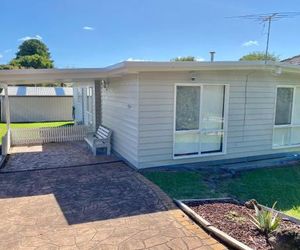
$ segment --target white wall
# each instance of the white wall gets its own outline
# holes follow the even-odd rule
[[[73,97],[15,97],[11,96],[9,98],[10,112],[11,122],[30,122],[53,121],[65,121],[72,120],[72,113]],[[5,105],[4,98],[2,98],[2,112],[1,119],[4,123],[6,121],[5,116]]]
[[[195,82],[210,84],[208,83],[230,84],[229,97],[229,107],[227,141],[227,154],[219,156],[209,156],[186,159],[179,159],[173,160],[173,133],[174,111],[174,87],[175,83],[191,83],[189,72],[151,73],[140,73],[139,78],[139,135],[138,154],[139,168],[183,163],[225,159],[240,157],[260,155],[288,151],[295,151],[300,150],[299,148],[276,150],[272,150],[272,138],[274,119],[276,85],[283,84],[296,84],[300,85],[300,79],[290,74],[284,74],[278,77],[272,75],[271,72],[249,72],[217,71],[213,72],[200,72]]]
[[[119,154],[136,167],[138,166],[138,132],[138,80],[137,75],[128,75],[124,77],[110,79],[109,85],[107,89],[102,88],[102,121],[103,125],[113,130],[112,143],[113,150]]]

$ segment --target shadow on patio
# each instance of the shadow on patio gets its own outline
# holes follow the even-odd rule
[[[156,196],[155,192],[141,180],[142,177],[117,158],[114,156],[93,156],[84,142],[69,142],[65,143],[55,143],[33,146],[15,147],[11,149],[11,154],[5,168],[0,171],[0,198],[6,198],[27,197],[41,195],[53,194],[68,223],[71,224],[83,223],[155,212],[166,210],[163,204]]]
[[[196,225],[191,222],[188,217],[175,207],[170,199],[154,185],[124,163],[116,158],[103,156],[95,157],[89,152],[83,153],[80,143],[76,148],[77,143],[64,143],[60,145],[51,144],[40,147],[30,148],[32,152],[25,148],[26,153],[12,154],[7,165],[0,173],[0,214],[1,218],[0,229],[0,249],[36,248],[43,249],[60,249],[64,247],[75,249],[180,249],[226,249]],[[64,153],[63,148],[73,149]]]

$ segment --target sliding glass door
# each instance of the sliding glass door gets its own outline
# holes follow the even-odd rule
[[[273,147],[276,148],[287,147],[300,146],[300,86],[279,86],[277,89],[276,105],[275,116],[275,120],[273,136]]]
[[[175,102],[176,108],[175,115],[174,148],[174,158],[183,157],[199,156],[220,153],[224,152],[225,108],[226,85],[206,85],[194,84],[192,85],[176,85],[175,94]]]

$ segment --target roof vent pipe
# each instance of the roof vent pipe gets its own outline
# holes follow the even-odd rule
[[[216,52],[215,51],[211,51],[209,52],[211,57],[210,61],[213,62],[214,62],[214,56]]]

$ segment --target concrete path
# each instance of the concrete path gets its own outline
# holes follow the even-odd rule
[[[14,172],[0,172],[0,249],[225,249],[225,247],[208,235],[181,212],[161,190],[122,162],[113,162],[86,166]]]

